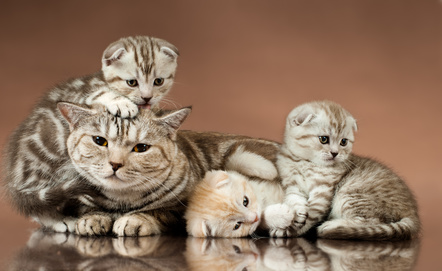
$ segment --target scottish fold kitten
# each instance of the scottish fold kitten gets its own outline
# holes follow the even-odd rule
[[[156,234],[179,227],[183,215],[187,197],[197,182],[207,170],[228,168],[238,170],[245,175],[275,183],[277,179],[275,163],[278,144],[268,141],[239,136],[214,133],[202,133],[187,131],[176,132],[191,110],[186,108],[157,115],[151,110],[143,109],[135,118],[125,119],[112,115],[102,108],[87,108],[68,103],[59,103],[58,107],[68,127],[58,122],[57,118],[48,116],[36,122],[32,128],[35,134],[28,133],[16,146],[10,145],[8,155],[5,160],[6,190],[16,208],[23,214],[32,217],[47,229],[59,232],[75,232],[81,235],[103,235],[111,232],[118,236],[140,236]],[[248,166],[244,158],[253,159]]]
[[[284,195],[281,185],[276,182],[266,182],[250,179],[236,172],[230,171],[228,172],[219,170],[207,172],[203,180],[198,183],[189,199],[188,206],[186,210],[185,216],[187,223],[187,232],[191,235],[197,237],[241,237],[254,235],[255,231],[259,228],[266,231],[272,228],[285,228],[289,226],[293,219],[293,214],[287,205],[281,204],[284,199]]]
[[[274,229],[271,234],[275,236],[302,236],[315,226],[324,221],[317,229],[318,236],[323,238],[340,239],[408,239],[418,235],[420,227],[416,202],[410,190],[402,179],[385,166],[373,160],[355,155],[351,153],[354,140],[354,133],[357,129],[356,121],[351,114],[337,104],[327,101],[309,103],[298,106],[288,115],[284,140],[277,162],[278,168],[286,194],[285,202],[295,213],[294,224],[284,230]]]

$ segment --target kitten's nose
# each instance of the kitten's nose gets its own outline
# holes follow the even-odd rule
[[[143,100],[144,100],[146,105],[149,104],[149,103],[152,98],[153,97],[144,98],[143,96]]]
[[[115,172],[124,165],[120,163],[118,163],[110,162],[111,165],[114,172]]]
[[[334,158],[339,154],[336,152],[331,152],[331,154],[333,157]]]

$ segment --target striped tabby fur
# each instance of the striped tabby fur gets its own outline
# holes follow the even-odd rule
[[[353,133],[357,130],[356,121],[349,113],[340,106],[334,103],[325,101],[305,104],[294,109],[288,116],[284,142],[277,163],[281,178],[286,191],[285,203],[292,207],[295,212],[295,219],[292,227],[287,229],[275,229],[271,234],[275,236],[292,235],[299,236],[305,234],[314,226],[326,220],[317,230],[318,236],[323,238],[338,239],[363,239],[374,240],[397,239],[407,239],[417,236],[420,226],[416,202],[411,192],[403,180],[385,166],[373,160],[357,156],[351,153],[354,137]]]
[[[14,204],[24,215],[31,216],[46,228],[60,232],[75,232],[82,235],[102,235],[111,232],[119,236],[129,236],[158,234],[171,228],[181,220],[187,197],[197,181],[201,179],[205,172],[212,169],[223,169],[228,167],[248,176],[276,181],[277,177],[275,164],[278,144],[272,142],[239,136],[213,133],[200,133],[188,131],[175,132],[191,110],[186,108],[157,117],[149,110],[143,110],[133,119],[123,119],[98,109],[89,109],[62,102],[59,109],[69,123],[70,131],[58,118],[48,115],[36,122],[33,128],[37,133],[19,133],[28,135],[17,142],[19,149],[10,144],[6,161],[6,188]],[[246,163],[235,163],[242,157],[254,158],[248,167],[243,167]],[[269,176],[269,172],[274,172],[274,176]]]

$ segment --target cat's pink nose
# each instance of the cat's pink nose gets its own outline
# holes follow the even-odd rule
[[[259,219],[258,215],[256,215],[255,220],[252,222],[254,223],[258,221],[259,221]]]

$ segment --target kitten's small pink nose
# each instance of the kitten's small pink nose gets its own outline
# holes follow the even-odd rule
[[[118,163],[110,162],[111,165],[114,172],[115,172],[124,165],[120,163]]]
[[[258,221],[259,221],[259,219],[258,215],[256,215],[255,220],[252,222],[254,223]]]

